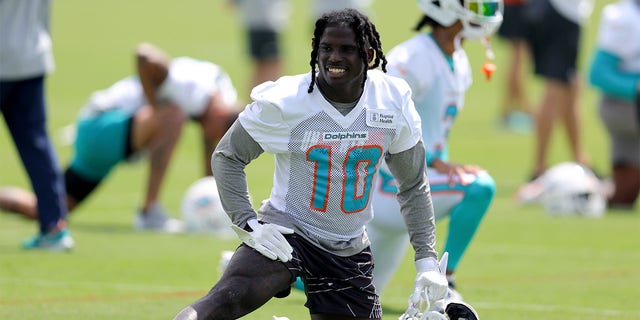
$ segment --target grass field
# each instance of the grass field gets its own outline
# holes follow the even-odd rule
[[[474,305],[484,320],[544,319],[549,320],[618,319],[640,319],[640,237],[640,213],[610,211],[603,219],[558,219],[547,216],[540,207],[517,208],[511,197],[516,187],[527,179],[532,163],[533,139],[531,135],[517,135],[500,131],[496,124],[506,63],[505,44],[494,40],[498,69],[494,81],[485,82],[479,69],[484,56],[478,43],[465,43],[475,72],[475,84],[468,94],[466,107],[452,132],[453,160],[464,163],[476,163],[491,171],[498,185],[497,197],[457,273],[458,284],[467,301]],[[70,217],[71,229],[77,245],[71,254],[21,251],[18,244],[37,230],[34,223],[0,213],[0,319],[171,319],[177,311],[206,293],[219,276],[217,268],[221,250],[233,249],[239,241],[200,235],[169,235],[133,232],[132,223],[135,209],[140,202],[146,174],[145,165],[120,166],[96,193]],[[245,54],[243,34],[234,11],[223,1],[187,0],[180,1],[124,0],[99,1],[66,0],[53,2],[53,32],[57,69],[48,79],[49,125],[62,166],[70,160],[71,148],[63,144],[58,129],[72,122],[89,94],[133,72],[133,47],[140,41],[151,41],[175,56],[187,55],[216,62],[226,68],[245,98],[250,67]],[[182,191],[201,174],[199,141],[194,127],[189,125],[180,142],[163,191],[163,203],[177,215]],[[386,50],[412,35],[411,29],[419,16],[414,1],[376,0],[373,15]],[[285,35],[286,73],[307,72],[311,28],[307,0],[293,0],[295,14]],[[607,140],[596,113],[597,92],[586,84],[582,90],[584,143],[596,168],[608,175]],[[396,319],[403,310],[415,275],[409,255],[382,298],[386,319]],[[0,185],[30,186],[4,125],[0,128]],[[273,314],[296,319],[308,319],[303,293],[295,292],[287,299],[275,299],[245,319],[271,319]],[[269,195],[272,167],[271,158],[265,155],[247,168],[252,196],[256,203]],[[586,71],[602,6],[610,1],[598,0],[592,22],[586,27],[582,45],[581,69]],[[565,138],[559,130],[554,137],[550,162],[554,163],[569,159]],[[530,76],[530,95],[536,102],[541,89],[539,81]],[[438,224],[439,239],[443,239],[447,224]]]

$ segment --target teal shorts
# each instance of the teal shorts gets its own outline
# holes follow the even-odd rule
[[[77,132],[75,144],[75,153],[71,162],[70,168],[75,172],[87,180],[95,182],[99,182],[107,176],[113,167],[128,157],[131,152],[130,138],[132,119],[131,115],[120,110],[115,109],[101,113],[97,116],[78,120],[77,125]]]

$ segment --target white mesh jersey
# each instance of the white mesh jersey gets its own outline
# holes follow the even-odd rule
[[[415,111],[408,86],[399,79],[387,76],[377,70],[371,70],[360,100],[350,113],[342,115],[325,99],[316,87],[312,93],[307,94],[311,74],[283,77],[275,82],[267,82],[255,88],[250,95],[254,101],[240,114],[239,119],[243,127],[262,148],[275,156],[274,184],[269,200],[272,206],[287,215],[301,227],[319,238],[337,241],[347,241],[362,235],[366,224],[372,217],[370,197],[377,171],[387,152],[394,154],[410,149],[421,139],[420,119]],[[290,92],[299,92],[295,96]]]
[[[602,15],[598,38],[598,44],[601,49],[617,56],[621,59],[620,70],[625,72],[636,73],[640,72],[640,6],[633,0],[621,1],[605,6]]]
[[[472,84],[472,75],[470,65],[465,52],[461,49],[457,49],[453,55],[453,71],[444,55],[431,36],[427,34],[419,34],[392,49],[387,56],[388,64],[388,74],[402,78],[410,85],[415,106],[422,120],[422,127],[423,139],[427,150],[428,158],[436,157],[448,161],[448,150],[447,137],[456,117],[463,107],[465,93]]]
[[[169,68],[169,75],[158,90],[158,101],[163,102],[172,102],[178,105],[188,116],[195,117],[202,114],[212,94],[218,91],[223,95],[223,99],[230,105],[237,100],[237,93],[227,73],[219,66],[211,62],[199,60],[188,57],[179,57],[172,59]],[[108,110],[118,108],[129,114],[135,114],[141,107],[147,103],[141,84],[137,76],[131,76],[117,82],[107,89],[93,93],[83,111],[83,116],[90,116]]]

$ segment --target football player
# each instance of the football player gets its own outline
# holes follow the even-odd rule
[[[598,42],[590,71],[590,82],[600,90],[602,94],[599,107],[599,113],[609,135],[611,149],[610,153],[614,190],[608,201],[610,207],[632,210],[640,192],[640,42],[638,36],[640,32],[640,0],[622,0],[605,6],[600,22]]]
[[[186,57],[169,58],[162,50],[148,43],[142,43],[137,47],[136,56],[137,74],[121,80],[106,89],[93,93],[80,113],[76,123],[77,130],[73,158],[65,171],[66,196],[69,212],[85,200],[119,163],[140,159],[139,155],[149,155],[149,172],[145,197],[141,208],[138,212],[134,224],[137,229],[176,232],[181,230],[180,222],[172,218],[159,203],[160,190],[175,146],[186,118],[190,118],[200,124],[204,148],[202,162],[205,175],[212,175],[209,159],[217,142],[235,120],[240,110],[236,91],[229,77],[219,65]],[[0,189],[0,209],[18,213],[31,218],[37,218],[36,199],[29,192],[15,188]]]
[[[454,288],[454,274],[469,244],[473,238],[494,197],[495,183],[491,176],[480,166],[453,162],[449,157],[448,137],[455,121],[464,106],[465,93],[472,84],[472,72],[468,58],[461,45],[464,39],[483,40],[492,35],[502,22],[502,0],[473,1],[467,0],[421,0],[417,3],[424,14],[414,29],[418,34],[391,49],[388,55],[388,73],[406,80],[412,90],[412,98],[421,117],[422,136],[426,146],[426,162],[436,221],[440,221],[449,218],[448,233],[443,251],[450,255],[446,272],[449,284],[449,299],[462,300]],[[374,281],[379,292],[383,291],[404,257],[410,238],[399,214],[400,208],[396,201],[397,185],[396,178],[384,165],[373,195],[374,219],[367,226],[376,265]],[[430,27],[429,32],[420,32],[426,26]]]
[[[274,82],[266,82],[254,88],[251,95],[253,102],[246,107],[214,152],[212,164],[224,208],[231,217],[238,235],[244,241],[236,250],[222,276],[205,296],[179,312],[175,320],[216,319],[237,319],[257,309],[272,298],[287,296],[296,277],[300,276],[305,285],[306,305],[313,319],[382,319],[379,297],[372,282],[373,262],[364,225],[372,218],[371,193],[378,167],[385,161],[398,180],[398,197],[415,252],[416,278],[414,291],[433,300],[444,298],[447,288],[446,278],[440,273],[435,248],[435,225],[426,172],[425,150],[422,142],[420,122],[405,81],[384,74],[386,61],[377,29],[366,16],[353,8],[326,13],[316,21],[313,35],[309,73],[282,77]],[[248,196],[245,166],[266,151],[275,156],[274,181],[270,196],[256,213]]]

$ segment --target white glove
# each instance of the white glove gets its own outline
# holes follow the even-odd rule
[[[235,225],[231,226],[234,231],[245,244],[256,250],[268,258],[274,260],[279,260],[283,262],[289,261],[292,257],[292,253],[293,249],[284,237],[283,234],[292,234],[294,230],[275,224],[261,224],[255,219],[250,219],[247,223],[253,231],[249,232]]]
[[[417,273],[414,286],[414,291],[410,298],[410,304],[418,305],[421,299],[425,299],[432,302],[445,298],[448,288],[448,284],[445,273],[446,271],[446,263],[448,259],[448,254],[444,253],[441,261],[442,269],[434,258],[426,258],[415,261]]]
[[[441,258],[439,265],[435,259],[431,258],[421,259],[415,262],[417,273],[414,291],[410,297],[408,303],[408,307],[405,312],[397,319],[402,320],[445,320],[449,319],[443,315],[443,311],[439,311],[434,307],[432,303],[442,299],[446,296],[448,289],[448,283],[446,279],[446,269],[448,261],[448,252],[444,252]]]

